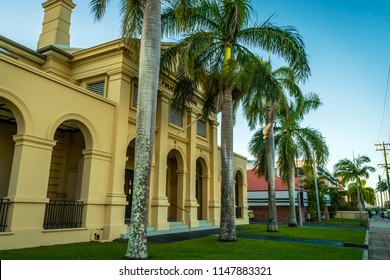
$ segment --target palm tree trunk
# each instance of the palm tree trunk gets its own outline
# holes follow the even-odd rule
[[[358,204],[359,215],[360,221],[360,225],[363,226],[363,222],[362,213],[361,205],[360,192],[359,187],[357,187]],[[360,185],[360,182],[359,183]]]
[[[127,251],[125,257],[128,259],[144,259],[148,258],[147,241],[148,213],[148,207],[150,184],[150,178],[155,129],[157,96],[160,58],[161,34],[161,5],[160,1],[152,0],[146,0],[144,14],[142,30],[139,69],[139,96],[137,110],[135,158],[134,182],[132,208]]]
[[[362,188],[360,193],[361,195],[362,210],[365,211],[366,211],[365,200],[365,196],[364,189]]]
[[[295,196],[295,170],[294,157],[290,162],[290,170],[288,178],[288,183],[289,201],[290,213],[288,225],[290,227],[297,227],[296,211]]]
[[[273,124],[274,118],[274,105],[268,105],[266,109],[266,125],[270,124],[270,128],[266,137],[266,155],[267,165],[268,197],[268,206],[269,204],[267,231],[274,232],[278,232],[277,215],[276,201],[275,178],[275,159],[274,128]]]
[[[231,89],[225,89],[223,95],[222,115],[221,122],[221,151],[222,175],[221,198],[221,218],[219,238],[220,241],[236,241],[235,211],[233,180],[233,106],[232,93]]]

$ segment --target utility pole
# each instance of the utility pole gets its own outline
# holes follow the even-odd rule
[[[389,169],[387,161],[387,151],[390,150],[390,143],[386,143],[382,142],[381,144],[375,144],[376,147],[380,147],[381,148],[377,148],[376,151],[383,151],[384,157],[384,164],[381,164],[379,165],[384,167],[386,172],[387,186],[388,192],[390,198],[390,186]]]

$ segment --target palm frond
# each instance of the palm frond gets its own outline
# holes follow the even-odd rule
[[[142,31],[143,16],[144,12],[145,2],[144,0],[135,0],[129,1],[125,0],[121,0],[121,8],[120,12],[122,19],[122,36],[127,39],[132,38],[137,38],[141,35]]]
[[[273,18],[272,16],[258,26],[256,36],[249,37],[248,40],[257,40],[252,44],[259,44],[264,49],[285,59],[293,70],[299,81],[304,81],[310,76],[311,72],[307,55],[305,51],[305,45],[303,40],[296,28],[291,26],[281,27],[277,27],[271,22]]]
[[[254,162],[256,173],[260,176],[267,178],[267,174],[266,151],[266,143],[263,137],[262,129],[259,129],[261,130],[256,131],[252,137],[249,143],[249,150],[253,157],[254,155],[255,162]]]
[[[100,21],[104,16],[106,12],[107,7],[110,3],[110,0],[91,0],[89,4],[90,10],[91,8],[91,13],[94,17],[96,21]]]

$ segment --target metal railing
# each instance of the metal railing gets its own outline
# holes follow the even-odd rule
[[[169,205],[184,212],[188,215],[189,224],[188,225],[188,230],[190,234],[191,230],[191,212],[176,205],[172,204]]]
[[[10,203],[9,199],[1,198],[0,199],[0,232],[4,232],[8,225],[7,224],[8,211]]]
[[[83,201],[57,200],[50,200],[46,206],[45,213],[43,229],[53,229],[76,228],[81,228],[82,222],[84,203]]]

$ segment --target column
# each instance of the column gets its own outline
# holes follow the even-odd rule
[[[46,139],[24,134],[13,136],[15,146],[8,194],[8,198],[11,202],[11,206],[9,214],[9,226],[8,231],[18,230],[25,231],[42,230],[46,203],[50,200],[47,197],[47,191],[52,151],[56,141]]]
[[[95,150],[86,152],[85,156],[92,156],[91,160],[95,160],[95,166],[91,166],[100,170],[100,176],[107,176],[107,178],[102,178],[106,183],[97,194],[100,198],[93,198],[98,200],[105,199],[104,216],[104,225],[103,238],[107,239],[111,239],[127,232],[127,227],[124,223],[125,218],[126,196],[124,193],[124,180],[126,161],[126,157],[129,113],[131,77],[120,69],[108,71],[107,98],[117,103],[114,118],[114,122],[112,131],[112,135],[106,137],[112,137],[112,149],[111,154],[105,154]],[[89,200],[93,199],[89,195]],[[98,184],[102,182],[95,182]]]
[[[189,125],[187,129],[188,140],[189,140],[187,148],[187,157],[186,157],[188,169],[188,178],[186,186],[185,209],[191,213],[190,218],[191,220],[189,224],[193,227],[198,227],[199,225],[198,217],[197,216],[199,204],[196,198],[196,168],[197,152],[196,148],[197,138],[197,113],[192,109],[188,109],[188,123]],[[188,224],[188,221],[185,222]]]
[[[212,151],[211,154],[211,176],[212,178],[210,187],[209,208],[210,218],[210,222],[216,225],[220,225],[221,195],[220,178],[221,174],[220,153],[217,143],[217,137],[218,127],[219,123],[215,120],[210,120],[210,143]]]
[[[168,216],[168,209],[169,205],[166,193],[167,158],[168,134],[169,110],[169,96],[163,92],[159,92],[158,99],[156,121],[156,128],[158,131],[155,138],[154,150],[156,161],[155,168],[153,174],[154,176],[151,181],[156,183],[151,184],[150,200],[151,210],[150,221],[152,226],[157,230],[165,230],[169,229]]]

